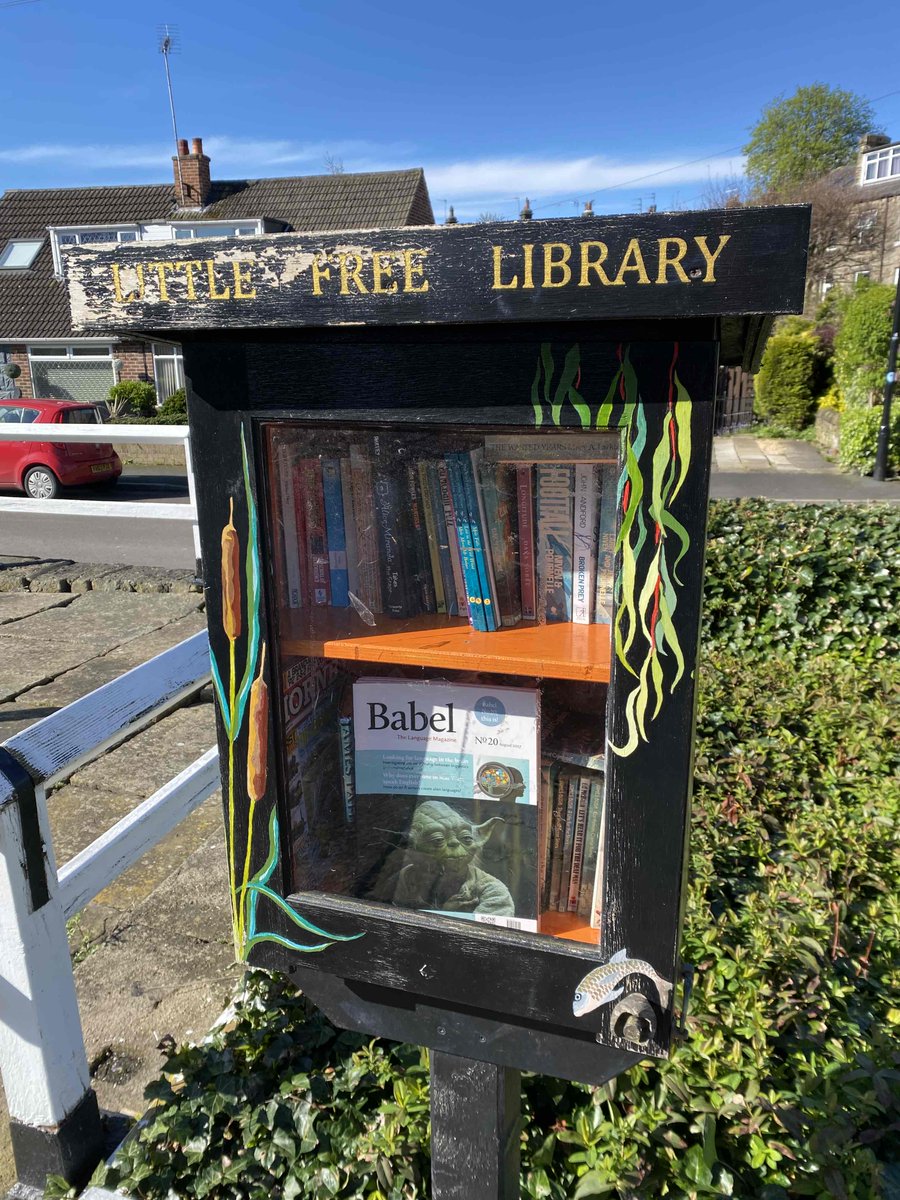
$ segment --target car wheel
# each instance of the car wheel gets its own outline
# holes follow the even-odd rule
[[[24,477],[23,484],[26,494],[32,498],[39,499],[54,499],[59,493],[59,481],[50,468],[43,466],[36,466],[28,470]]]

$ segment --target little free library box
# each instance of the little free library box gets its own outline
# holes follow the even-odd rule
[[[690,800],[696,673],[715,386],[719,363],[754,367],[772,316],[802,309],[809,216],[804,207],[193,241],[77,248],[65,256],[75,326],[85,335],[126,332],[183,344],[217,708],[235,945],[239,957],[289,972],[337,1023],[483,1062],[601,1083],[644,1056],[666,1056],[673,1036]]]

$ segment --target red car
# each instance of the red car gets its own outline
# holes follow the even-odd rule
[[[75,442],[65,443],[8,441],[0,438],[0,488],[16,488],[37,499],[50,499],[57,495],[61,486],[116,483],[122,471],[121,460],[110,444]],[[12,424],[101,424],[99,410],[92,405],[71,401],[23,399],[0,399],[0,428]]]

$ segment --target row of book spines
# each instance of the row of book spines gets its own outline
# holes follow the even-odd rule
[[[593,927],[598,925],[601,896],[602,850],[604,803],[604,776],[596,772],[573,770],[556,763],[545,762],[542,767],[545,802],[543,872],[541,883],[542,910],[576,914],[588,920]]]

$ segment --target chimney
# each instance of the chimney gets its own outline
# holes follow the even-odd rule
[[[525,197],[525,203],[519,214],[519,219],[524,221],[533,219],[533,211],[531,208],[529,198]]]
[[[878,132],[870,132],[862,137],[860,141],[859,151],[862,155],[871,151],[891,144],[890,138],[886,134]]]
[[[201,208],[205,205],[211,189],[210,170],[210,158],[203,153],[202,139],[193,137],[189,154],[187,139],[178,139],[178,156],[173,159],[175,197],[177,207],[186,209]]]

